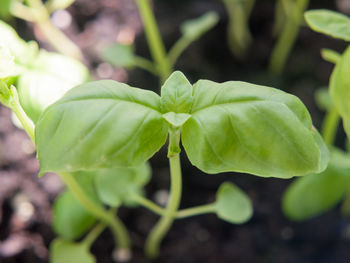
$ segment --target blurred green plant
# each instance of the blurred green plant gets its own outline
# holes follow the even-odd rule
[[[229,17],[229,21],[228,25],[227,32],[228,45],[231,52],[237,59],[242,60],[246,58],[248,50],[252,43],[252,36],[250,32],[249,25],[249,19],[256,0],[223,0]]]
[[[298,35],[300,27],[304,22],[303,15],[309,4],[309,0],[277,0],[276,4],[274,33],[278,35],[278,39],[276,44],[273,50],[270,58],[269,67],[269,71],[274,74],[279,75],[283,72],[287,60]]]
[[[290,219],[299,221],[308,219],[319,215],[333,208],[343,200],[341,212],[346,216],[350,216],[350,154],[334,146],[336,135],[340,120],[342,119],[344,128],[348,138],[350,138],[350,109],[349,105],[350,97],[350,83],[349,79],[350,71],[350,45],[342,55],[333,50],[325,49],[321,51],[322,57],[326,60],[336,65],[332,73],[329,86],[329,90],[321,89],[316,94],[316,101],[321,109],[327,112],[323,122],[322,133],[323,137],[331,152],[331,159],[328,168],[323,172],[319,174],[312,174],[294,181],[287,190],[283,198],[283,209],[285,213]],[[306,21],[311,28],[316,31],[334,38],[350,41],[350,18],[342,14],[328,10],[314,10],[305,12],[305,17]]]
[[[46,39],[56,51],[79,60],[83,60],[83,55],[79,47],[73,42],[62,32],[53,25],[50,19],[50,15],[55,11],[60,9],[64,9],[70,6],[75,0],[49,0],[44,3],[40,0],[2,0],[0,7],[0,16],[8,20],[12,16],[13,16],[35,24]]]
[[[156,20],[150,6],[149,0],[136,0],[143,22],[146,36],[153,60],[152,61],[134,54],[134,47],[131,45],[115,44],[106,48],[101,55],[101,58],[115,66],[128,68],[139,67],[159,77],[162,83],[167,79],[172,72],[178,58],[189,45],[198,39],[204,34],[215,26],[219,19],[218,15],[214,12],[209,12],[196,19],[185,21],[180,27],[182,35],[175,43],[167,53],[160,35]]]

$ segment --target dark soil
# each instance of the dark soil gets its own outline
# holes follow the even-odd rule
[[[231,225],[220,220],[214,215],[207,215],[176,221],[163,243],[160,258],[156,261],[169,263],[190,262],[285,263],[350,263],[350,219],[342,218],[337,209],[303,223],[293,223],[284,217],[280,208],[280,198],[291,180],[265,179],[249,175],[235,174],[207,175],[191,166],[183,155],[183,192],[182,208],[198,205],[214,200],[217,188],[224,181],[232,181],[246,191],[254,203],[254,216],[248,223],[241,225]],[[342,42],[329,39],[313,32],[307,28],[303,28],[283,76],[278,78],[267,74],[266,67],[274,41],[272,34],[274,1],[258,1],[252,15],[251,26],[255,40],[247,62],[239,62],[231,56],[226,45],[226,35],[227,16],[220,0],[157,0],[155,10],[166,45],[169,48],[179,35],[178,25],[185,19],[196,17],[209,10],[215,10],[220,13],[221,20],[217,27],[191,46],[179,60],[177,65],[193,82],[202,77],[216,81],[241,80],[273,86],[295,94],[306,104],[312,115],[315,126],[319,127],[323,115],[317,109],[312,96],[315,89],[327,85],[332,66],[320,58],[319,49],[326,47],[342,51],[346,45]],[[48,263],[48,247],[55,235],[50,228],[51,216],[50,205],[64,186],[54,173],[37,179],[39,167],[32,144],[24,132],[12,126],[10,110],[0,106],[0,263]],[[126,71],[122,69],[116,69],[101,61],[98,54],[104,47],[117,41],[135,42],[137,54],[150,57],[142,30],[142,24],[133,0],[102,0],[96,1],[78,0],[68,10],[72,17],[72,22],[64,31],[83,49],[87,64],[96,78],[111,78],[121,81],[128,81],[131,85],[156,90],[160,89],[156,78],[140,70]],[[147,234],[158,218],[143,208],[123,209],[119,212],[130,231],[134,254],[131,262],[147,262],[143,254],[143,245]],[[153,199],[160,191],[170,188],[166,150],[162,149],[151,161],[154,175],[152,181],[147,187],[148,196]],[[106,230],[93,246],[92,250],[100,263],[112,263],[113,238]],[[49,48],[33,25],[13,21],[22,37],[41,40],[41,46]],[[311,8],[324,8],[337,9],[336,1],[311,1]],[[338,138],[341,146],[344,135],[340,132]]]

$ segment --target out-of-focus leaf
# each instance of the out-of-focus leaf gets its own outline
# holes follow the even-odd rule
[[[111,64],[118,67],[123,67],[130,68],[134,66],[135,66],[135,60],[134,49],[132,45],[126,45],[118,43],[108,47],[103,51],[102,55],[102,59]]]
[[[350,41],[350,18],[345,15],[334,11],[321,9],[319,10],[312,10],[305,12],[305,19],[308,24],[314,31],[322,33],[330,36],[334,38],[342,39],[346,41]]]
[[[50,105],[62,97],[67,91],[75,86],[87,81],[89,77],[89,73],[86,67],[78,61],[75,60],[66,56],[55,53],[50,53],[42,50],[37,58],[33,62],[29,68],[25,69],[19,77],[17,86],[21,105],[29,117],[35,122],[36,122],[43,111]]]
[[[336,51],[329,49],[323,48],[325,49],[321,49],[321,55],[323,59],[334,64],[335,64],[340,61],[341,57],[341,54],[340,54]]]
[[[61,239],[55,239],[50,246],[50,263],[95,263],[96,261],[95,257],[91,254],[88,247],[83,243],[76,243],[68,241]]]
[[[350,73],[350,45],[346,50],[342,56],[340,61],[336,65],[331,76],[330,85],[330,94],[333,102],[336,108],[341,116],[342,117],[345,131],[347,134],[348,138],[350,138],[350,103],[349,105],[350,97],[350,77],[349,79]]]
[[[311,118],[306,108],[298,98],[294,96],[273,88],[255,85],[249,83],[232,81],[221,84],[205,80],[200,80],[193,87],[193,104],[190,112],[191,116],[182,127],[182,142],[191,163],[207,173],[217,173],[230,171],[250,173],[258,176],[286,178],[303,175],[313,172],[320,172],[326,168],[328,161],[327,154],[328,150],[319,135],[312,126]]]
[[[319,88],[315,93],[315,101],[319,109],[326,111],[330,110],[333,106],[333,104],[328,88]]]
[[[100,198],[104,203],[113,207],[116,207],[122,204],[128,205],[133,203],[133,196],[143,194],[143,186],[149,181],[151,173],[150,167],[147,163],[138,167],[132,168],[122,168],[102,169],[97,171],[95,177],[96,190]]]
[[[7,48],[0,45],[0,79],[4,79],[15,75],[16,74],[15,69],[14,58],[10,53],[10,52]]]
[[[319,215],[333,208],[338,203],[341,201],[350,184],[350,155],[339,150],[333,149],[331,153],[331,160],[327,169],[323,172],[319,174],[313,174],[305,176],[294,181],[288,188],[283,197],[283,210],[287,217],[296,221],[302,221]]]
[[[213,12],[208,12],[198,18],[186,21],[181,25],[181,31],[184,37],[185,37],[192,40],[193,41],[197,39],[212,28],[218,23],[219,19],[219,17],[217,13]]]
[[[84,234],[89,230],[96,221],[95,217],[85,210],[70,191],[65,191],[55,200],[53,208],[53,228],[56,233],[60,236],[66,239],[72,240],[80,238]]]
[[[5,19],[9,17],[11,15],[10,12],[10,7],[13,0],[1,0],[0,7],[0,16],[1,18],[5,18]]]
[[[253,210],[251,202],[249,198],[243,191],[233,184],[227,182],[222,184],[218,190],[216,198],[215,207],[216,213],[219,218],[228,222],[236,224],[240,224],[245,222],[249,220],[253,214]]]

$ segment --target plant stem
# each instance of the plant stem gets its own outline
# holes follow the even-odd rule
[[[34,144],[35,142],[35,128],[33,123],[31,120],[24,111],[20,104],[17,91],[15,87],[11,85],[10,89],[12,96],[8,106],[14,113],[20,122],[22,126],[26,132],[33,142]]]
[[[185,209],[178,211],[176,218],[178,218],[180,219],[198,215],[202,214],[213,213],[215,212],[215,204],[205,204],[207,205],[203,205]]]
[[[293,3],[293,8],[289,8],[290,12],[286,14],[286,21],[282,32],[281,33],[276,45],[272,52],[270,60],[269,69],[270,72],[277,75],[281,74],[285,66],[286,61],[297,38],[299,31],[300,26],[303,20],[303,14],[307,7],[310,0],[297,0],[297,2]],[[289,11],[285,9],[285,12]]]
[[[39,0],[29,0],[27,1],[29,8],[19,3],[11,5],[11,10],[12,15],[30,22],[34,22],[50,44],[59,52],[65,55],[73,57],[81,61],[83,60],[83,55],[81,51],[77,45],[73,42],[63,33],[53,25],[50,19],[50,14],[43,3]]]
[[[104,223],[99,223],[94,227],[84,239],[82,242],[83,243],[87,246],[86,247],[90,248],[91,246],[101,233],[105,230],[106,226],[106,224]]]
[[[172,69],[166,55],[165,47],[160,35],[156,20],[153,13],[148,0],[136,0],[137,5],[143,21],[147,40],[150,48],[151,54],[153,58],[157,65],[157,69],[161,78],[163,83],[171,73]]]
[[[340,120],[340,116],[338,112],[335,107],[332,107],[327,113],[324,119],[321,131],[322,136],[327,146],[328,145],[329,146],[334,144],[337,128]]]
[[[173,68],[178,58],[182,53],[192,42],[192,40],[187,38],[183,36],[184,37],[182,37],[176,41],[176,42],[170,50],[168,54],[168,59],[169,63]]]
[[[114,211],[106,211],[105,209],[89,198],[79,184],[71,174],[67,173],[59,173],[61,178],[67,186],[73,193],[77,199],[88,211],[107,224],[111,229],[116,239],[118,247],[122,249],[128,249],[130,245],[130,240],[128,236],[127,231],[125,227],[118,217],[114,216]]]
[[[145,70],[157,76],[158,75],[158,71],[157,70],[152,62],[144,58],[139,56],[135,56],[134,60],[135,66],[136,66]]]
[[[132,198],[139,204],[150,210],[155,213],[162,216],[163,215],[165,214],[165,209],[164,209],[151,201],[141,196],[136,196]]]
[[[179,207],[181,197],[182,189],[182,183],[181,166],[180,161],[179,152],[172,152],[170,146],[168,156],[170,165],[171,185],[169,200],[166,208],[164,214],[152,230],[149,235],[146,241],[145,250],[146,256],[152,259],[157,257],[159,253],[159,248],[162,241],[166,234],[170,228],[176,216],[177,211]],[[172,135],[173,131],[170,131],[169,144],[171,145],[179,141],[179,138],[175,138]],[[178,131],[178,137],[181,135]]]

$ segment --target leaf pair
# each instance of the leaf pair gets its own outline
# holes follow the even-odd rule
[[[260,176],[286,178],[324,170],[328,160],[327,150],[317,132],[312,126],[311,119],[304,105],[294,96],[272,88],[234,81],[220,84],[202,79],[192,86],[181,72],[174,72],[162,87],[161,96],[149,91],[133,88],[128,85],[109,80],[96,81],[81,85],[67,92],[65,96],[46,110],[41,116],[36,128],[36,141],[42,174],[49,171],[58,172],[69,172],[121,166],[137,166],[147,161],[165,144],[169,127],[181,129],[182,143],[191,163],[207,173],[216,173],[230,171],[249,173]]]

